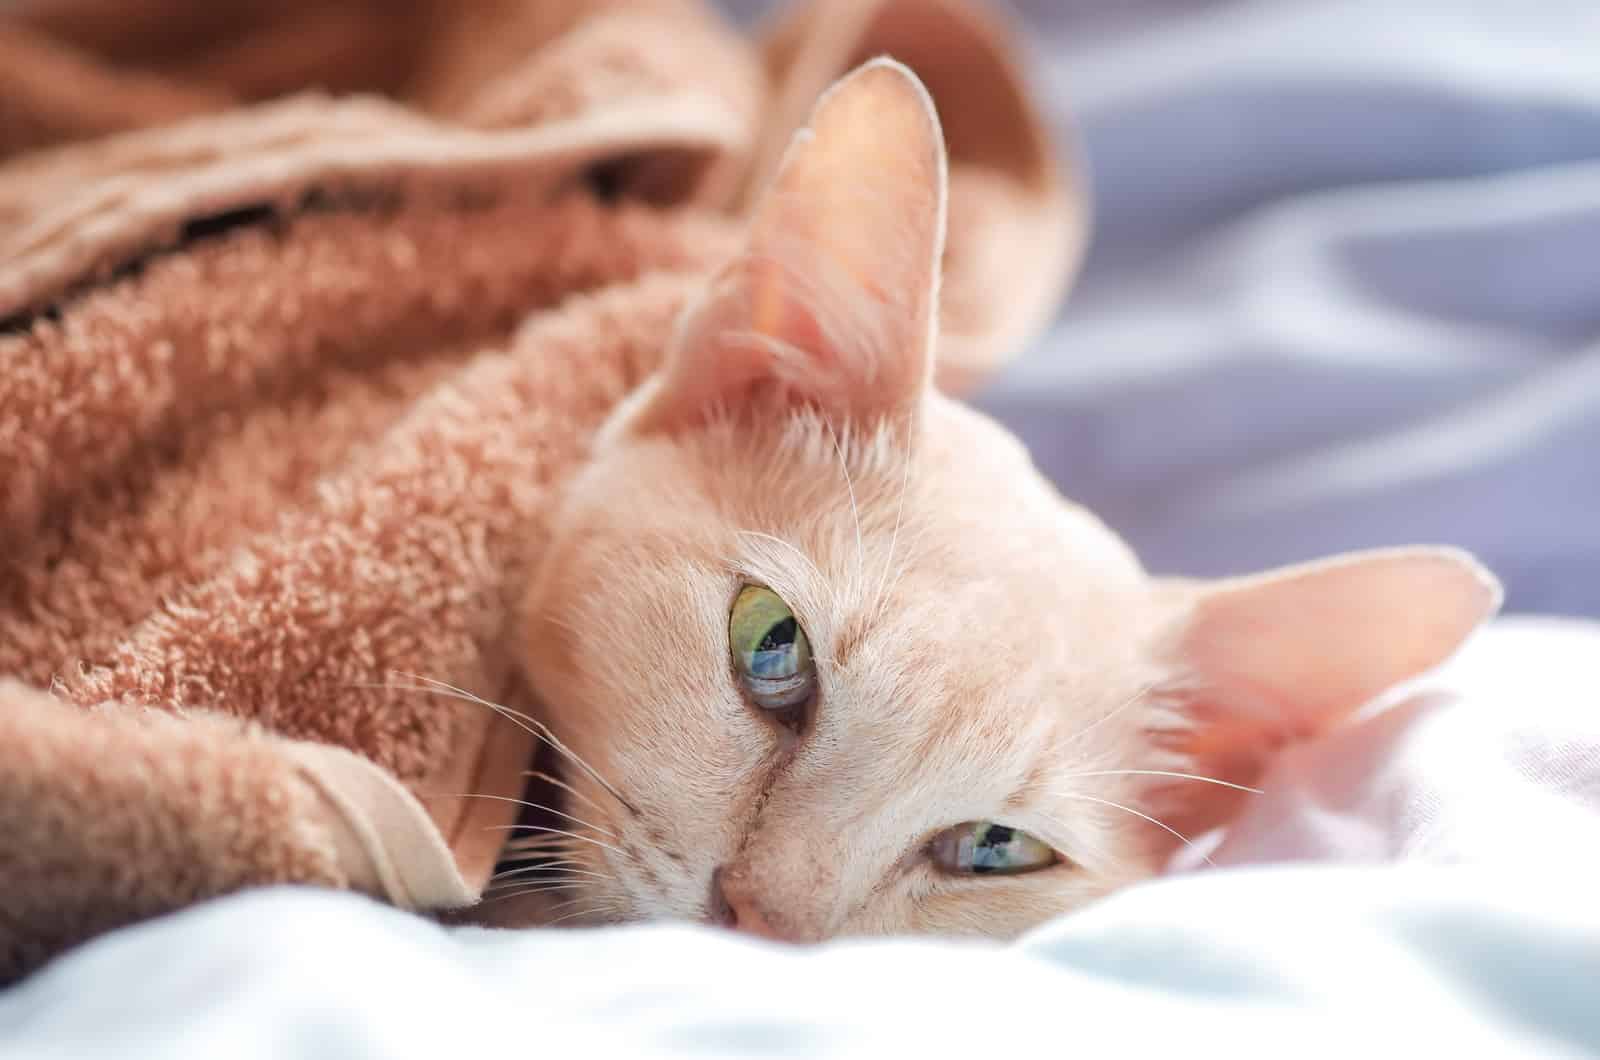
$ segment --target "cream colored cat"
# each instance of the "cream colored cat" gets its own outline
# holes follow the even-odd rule
[[[1009,936],[1156,870],[1176,844],[1226,819],[1275,747],[1332,724],[1380,692],[1441,662],[1499,603],[1497,583],[1465,554],[1437,548],[1364,553],[1240,580],[1206,583],[1153,579],[1107,527],[1057,495],[1003,428],[930,389],[947,179],[941,135],[929,97],[906,68],[881,59],[856,71],[823,99],[757,211],[746,253],[719,273],[682,321],[662,372],[617,411],[572,488],[525,607],[524,665],[555,732],[594,770],[565,769],[564,835],[546,832],[523,848],[542,857],[515,870],[501,920],[591,922],[668,918],[718,922],[785,940],[816,940],[847,933],[928,932]]]

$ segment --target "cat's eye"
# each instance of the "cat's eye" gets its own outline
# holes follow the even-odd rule
[[[938,866],[948,872],[962,874],[1019,874],[1048,868],[1062,860],[1053,848],[1025,832],[990,821],[967,822],[948,829],[936,836],[929,847],[930,856]]]
[[[809,642],[792,609],[775,593],[761,586],[745,586],[735,599],[729,619],[729,643],[735,669],[751,700],[765,710],[788,711],[805,703],[814,691],[816,676]]]

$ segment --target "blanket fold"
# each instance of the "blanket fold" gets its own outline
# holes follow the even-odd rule
[[[545,511],[599,422],[651,370],[681,305],[739,242],[743,211],[819,91],[864,58],[889,52],[925,78],[948,130],[953,180],[939,377],[952,390],[972,386],[1045,324],[1081,253],[1086,219],[1067,159],[1044,137],[1006,28],[970,0],[810,0],[749,41],[692,0],[535,0],[205,4],[178,0],[22,0],[0,18],[0,748],[0,977],[16,977],[67,946],[108,929],[236,889],[285,881],[364,891],[409,909],[470,906],[494,868],[536,747],[530,725],[460,693],[533,713],[505,643],[515,600],[539,556]]]

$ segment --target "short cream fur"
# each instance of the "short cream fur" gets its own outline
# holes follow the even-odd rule
[[[505,923],[729,919],[766,935],[800,941],[863,933],[924,932],[1007,937],[1157,870],[1175,845],[1226,819],[1275,748],[1336,723],[1379,692],[1441,663],[1499,605],[1499,586],[1473,559],[1451,549],[1391,549],[1216,584],[1152,578],[1106,525],[1059,496],[1004,428],[934,391],[930,380],[947,182],[939,122],[925,90],[904,66],[877,59],[830,90],[788,152],[756,215],[746,251],[715,276],[682,321],[663,370],[618,411],[565,501],[554,539],[526,596],[521,660],[557,734],[623,797],[580,770],[569,770],[571,830],[551,868],[521,878],[554,881],[483,909]],[[818,691],[801,727],[779,726],[746,701],[730,670],[726,630],[730,603],[744,584],[767,585],[792,607],[817,655]],[[995,819],[1046,840],[1064,859],[1047,870],[1012,876],[951,876],[927,857],[929,839],[952,824]]]

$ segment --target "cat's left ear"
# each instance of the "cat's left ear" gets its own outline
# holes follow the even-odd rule
[[[914,409],[931,383],[946,205],[946,158],[940,127],[930,96],[912,71],[897,62],[879,58],[840,80],[816,105],[809,127],[798,132],[752,219],[746,250],[713,278],[701,300],[685,313],[654,387],[631,418],[634,432],[669,430],[703,421],[712,412],[768,401],[810,404],[839,419],[876,419]]]
[[[1161,584],[1163,629],[1157,652],[1174,679],[1175,724],[1158,734],[1195,773],[1236,784],[1254,784],[1277,749],[1327,730],[1390,688],[1420,676],[1445,661],[1501,605],[1500,583],[1469,554],[1449,548],[1406,548],[1354,553],[1235,580]],[[1180,781],[1166,793],[1174,797],[1157,809],[1176,830],[1190,837],[1226,821],[1240,801],[1232,788]]]

